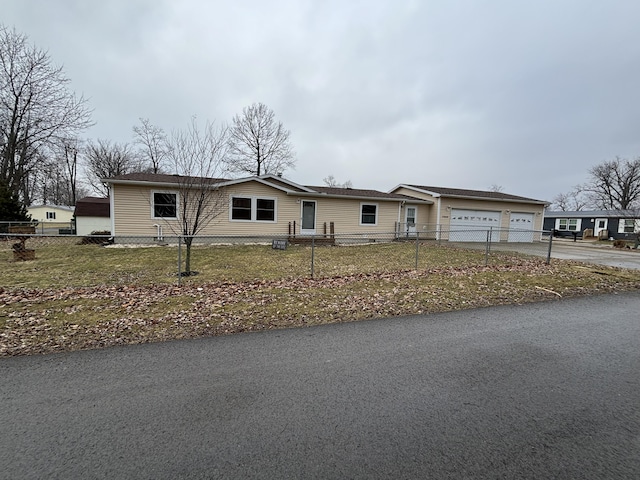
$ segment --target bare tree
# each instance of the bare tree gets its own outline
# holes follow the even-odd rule
[[[327,187],[344,188],[353,188],[353,185],[350,179],[345,182],[343,183],[338,182],[336,178],[332,175],[329,175],[323,179],[323,181]]]
[[[496,184],[492,184],[489,190],[489,191],[497,193],[502,193],[504,190],[503,186]]]
[[[68,204],[66,179],[64,177],[64,172],[61,168],[60,164],[53,159],[43,159],[39,163],[40,166],[34,176],[36,188],[33,194],[32,201],[39,201],[43,204],[64,205]]]
[[[102,182],[103,179],[140,171],[140,165],[133,150],[129,144],[125,143],[124,144],[112,143],[108,140],[98,139],[96,143],[89,141],[85,149],[85,175],[89,183],[94,190],[104,196],[109,196],[109,190],[108,185]]]
[[[164,169],[167,156],[167,143],[166,135],[163,129],[152,124],[148,119],[140,118],[140,125],[133,127],[135,143],[139,145],[139,155],[141,159],[146,165],[147,169],[152,173],[162,173]]]
[[[260,176],[266,174],[282,175],[289,168],[295,168],[294,154],[290,142],[290,132],[284,128],[281,122],[276,122],[273,111],[261,103],[255,103],[243,109],[242,115],[234,116],[230,133],[228,167],[230,171],[234,172]]]
[[[570,192],[557,194],[553,199],[551,204],[551,208],[562,211],[581,211],[592,206],[592,200],[591,196],[584,185],[575,185]]]
[[[191,249],[194,237],[200,233],[217,217],[227,210],[228,201],[220,187],[224,179],[218,178],[223,171],[224,162],[228,149],[228,129],[224,126],[217,127],[208,122],[201,131],[194,117],[186,130],[174,131],[167,140],[167,158],[174,166],[177,173],[178,193],[178,228],[175,223],[166,222],[175,234],[183,235],[186,247],[184,275],[191,275]]]
[[[67,205],[75,205],[79,193],[84,194],[83,188],[79,183],[78,175],[79,143],[78,139],[64,139],[49,152],[49,156],[37,154],[38,167],[29,178],[32,182],[30,198],[32,202],[40,202],[44,204]]]
[[[69,80],[64,74],[61,67],[54,66],[46,52],[29,44],[26,36],[0,25],[0,178],[12,194],[17,194],[25,204],[30,203],[35,182],[30,177],[34,175],[40,159],[47,154],[60,139],[73,137],[91,124],[87,101],[82,97],[76,97],[68,88]]]
[[[606,161],[592,168],[589,172],[591,178],[587,189],[594,198],[597,208],[612,210],[627,210],[638,207],[640,203],[640,157],[633,160],[628,160],[617,157],[613,160]]]
[[[58,153],[60,161],[64,168],[66,176],[69,205],[75,205],[78,198],[78,192],[83,189],[78,182],[78,159],[80,148],[80,142],[76,139],[64,139]]]

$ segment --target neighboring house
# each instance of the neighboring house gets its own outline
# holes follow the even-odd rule
[[[553,231],[555,236],[566,236],[582,238],[585,231],[589,230],[593,237],[605,239],[611,238],[618,239],[635,239],[640,231],[640,212],[612,210],[601,210],[597,211],[545,211],[544,216],[544,229]]]
[[[110,204],[110,198],[86,197],[76,201],[75,213],[76,231],[76,235],[85,236],[96,231],[111,231]]]
[[[431,205],[432,201],[416,199],[400,194],[361,189],[303,186],[277,176],[264,175],[233,180],[219,179],[207,179],[223,194],[224,210],[199,234],[204,235],[253,235],[280,236],[323,235],[331,232],[331,226],[336,234],[360,233],[365,234],[394,233],[402,219],[403,206],[409,202],[424,207]],[[181,177],[174,175],[152,174],[129,174],[103,180],[110,185],[111,217],[111,233],[116,238],[126,236],[151,236],[162,237],[180,232],[179,214],[181,201],[179,191]]]
[[[522,242],[529,242],[540,239],[543,225],[543,213],[547,202],[529,198],[497,192],[402,184],[393,188],[390,193],[403,195],[429,202],[425,205],[414,205],[409,202],[405,205],[403,222],[406,229],[427,232],[442,240],[463,241],[486,241],[489,235],[493,241]]]
[[[72,220],[74,211],[74,207],[69,206],[51,205],[35,205],[28,207],[27,212],[31,217],[33,221],[37,221],[42,224],[51,223],[57,223],[55,224],[63,223],[70,224]]]

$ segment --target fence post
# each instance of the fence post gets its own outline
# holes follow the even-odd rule
[[[549,233],[549,240],[547,256],[546,260],[546,264],[549,265],[550,263],[552,248],[553,233],[551,230]]]
[[[416,230],[416,240],[415,259],[415,270],[418,270],[419,258],[419,231]]]
[[[312,235],[311,242],[311,278],[314,278],[314,264],[315,258],[314,260],[315,252],[315,235]]]
[[[182,259],[181,256],[182,238],[179,234],[178,237],[178,285],[181,285],[181,276],[182,278],[181,271],[181,263]]]
[[[485,254],[485,266],[488,266],[488,260],[490,248],[491,235],[492,231],[491,230],[492,227],[490,227],[490,230],[487,231],[487,236]]]

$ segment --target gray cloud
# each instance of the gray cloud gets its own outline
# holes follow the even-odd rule
[[[147,117],[167,130],[185,125],[191,115],[225,122],[255,100],[268,104],[291,131],[299,166],[289,177],[301,183],[317,184],[330,173],[342,180],[351,179],[355,186],[387,189],[403,181],[466,188],[484,188],[500,183],[508,192],[546,199],[585,180],[588,167],[617,155],[632,157],[640,155],[639,119],[640,47],[640,4],[632,0],[603,3],[565,0],[531,2],[421,1],[273,1],[242,0],[233,2],[113,0],[109,2],[9,0],[3,10],[3,22],[28,35],[35,44],[48,50],[55,63],[63,63],[75,90],[91,98],[96,124],[86,135],[120,141],[131,140],[131,129],[139,117]]]

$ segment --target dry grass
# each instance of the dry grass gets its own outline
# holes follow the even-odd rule
[[[136,284],[140,285],[177,283],[177,262],[178,254],[176,246],[126,248],[77,245],[73,238],[51,239],[30,239],[27,247],[36,249],[36,261],[14,262],[8,241],[0,245],[0,262],[6,261],[6,267],[0,271],[0,285],[11,287],[38,288]],[[197,276],[183,279],[187,284],[222,281],[247,281],[305,277],[311,274],[311,248],[307,246],[290,246],[285,250],[274,250],[268,245],[227,245],[223,246],[193,246],[192,269],[199,271]],[[315,248],[314,276],[319,277],[411,269],[415,267],[415,244],[390,242],[358,246],[320,247]],[[484,255],[482,251],[458,250],[446,247],[422,246],[419,257],[419,267],[480,265],[484,263]],[[505,261],[498,257],[491,258],[497,262]]]
[[[33,354],[210,335],[453,310],[501,304],[553,300],[570,296],[639,289],[640,272],[554,260],[549,266],[540,258],[494,253],[490,265],[485,267],[483,252],[436,246],[421,247],[419,269],[415,269],[415,245],[395,243],[342,247],[322,247],[315,250],[315,279],[310,278],[310,247],[292,247],[282,252],[263,245],[194,247],[194,267],[201,274],[184,279],[178,287],[176,271],[177,248],[171,247],[127,249],[72,245],[36,245],[37,260],[28,262],[13,262],[8,250],[0,280],[0,355]]]

